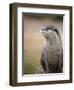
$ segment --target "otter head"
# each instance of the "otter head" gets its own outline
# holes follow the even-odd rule
[[[55,39],[55,37],[58,33],[58,30],[52,26],[47,26],[44,28],[42,28],[41,32],[43,36],[47,39],[54,37]]]

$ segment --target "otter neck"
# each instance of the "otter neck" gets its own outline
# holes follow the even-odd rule
[[[60,34],[58,36],[57,33],[54,37],[53,35],[49,36],[46,40],[47,46],[48,47],[55,49],[62,47],[62,42]]]

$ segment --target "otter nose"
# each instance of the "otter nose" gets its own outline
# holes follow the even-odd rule
[[[45,29],[42,29],[43,32]]]

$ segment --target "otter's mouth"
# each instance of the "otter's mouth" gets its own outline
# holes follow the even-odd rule
[[[45,29],[40,30],[41,33],[47,33],[53,31],[51,29],[47,30]]]

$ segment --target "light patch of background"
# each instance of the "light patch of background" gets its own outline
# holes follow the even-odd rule
[[[57,16],[55,14],[55,16],[50,14],[48,17],[48,15],[44,16],[40,15],[24,15],[24,73],[27,74],[35,74],[37,73],[40,66],[40,60],[42,48],[44,44],[45,39],[44,38],[41,34],[40,31],[42,28],[48,25],[51,26],[53,26],[59,30],[61,37],[62,39],[63,35],[63,16],[59,16],[61,15]]]

